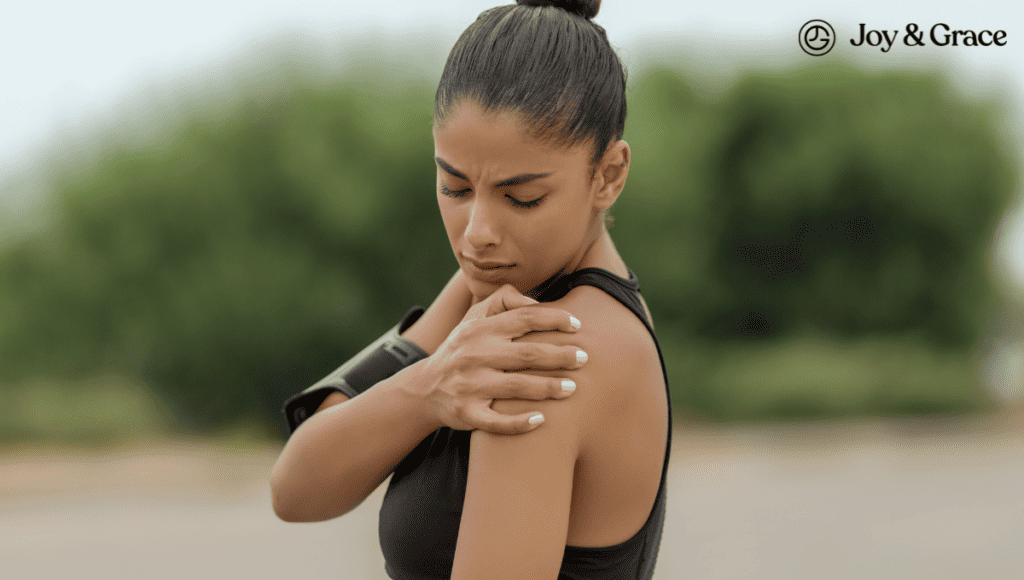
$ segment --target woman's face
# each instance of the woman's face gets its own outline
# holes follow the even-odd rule
[[[508,282],[525,294],[561,271],[568,273],[576,269],[600,230],[600,212],[614,202],[601,194],[602,178],[592,180],[589,161],[592,150],[588,144],[565,149],[544,144],[528,137],[516,115],[508,113],[485,113],[473,100],[465,100],[448,116],[443,125],[434,127],[435,159],[437,166],[437,200],[452,248],[476,300],[481,300]]]

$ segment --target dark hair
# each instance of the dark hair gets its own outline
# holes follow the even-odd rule
[[[465,97],[472,97],[487,111],[515,111],[524,122],[531,137],[563,147],[570,147],[589,140],[593,142],[594,152],[590,162],[593,170],[611,141],[622,137],[626,114],[626,70],[609,43],[604,28],[590,21],[599,11],[600,1],[517,0],[517,4],[496,7],[485,11],[462,34],[451,51],[440,79],[435,99],[434,123],[442,124],[454,105]]]

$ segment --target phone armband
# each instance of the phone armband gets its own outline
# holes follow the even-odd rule
[[[398,324],[327,376],[308,388],[286,400],[282,409],[291,435],[301,423],[314,413],[329,395],[336,390],[352,399],[377,383],[395,374],[401,370],[428,356],[417,344],[399,335],[414,323],[425,311],[423,307],[413,306],[402,318]]]

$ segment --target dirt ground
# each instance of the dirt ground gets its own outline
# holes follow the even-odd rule
[[[852,421],[719,427],[680,425],[674,435],[667,519],[655,576],[657,580],[696,579],[1024,579],[1024,414],[1015,412],[980,418],[885,421]],[[377,515],[386,485],[382,486],[353,512],[336,520],[312,524],[289,524],[273,516],[267,479],[280,447],[233,451],[198,442],[162,442],[101,453],[7,447],[0,454],[0,557],[5,577],[24,579],[176,579],[186,578],[305,579],[386,579],[377,538]]]

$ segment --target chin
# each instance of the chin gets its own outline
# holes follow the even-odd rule
[[[503,286],[509,284],[516,288],[521,293],[525,293],[515,281],[507,279],[500,279],[491,281],[476,279],[466,274],[466,278],[470,290],[472,294],[477,301],[482,301],[488,297]]]
[[[488,281],[476,279],[467,276],[467,278],[470,288],[475,295],[484,294],[489,295],[506,284],[512,284],[508,281]]]

